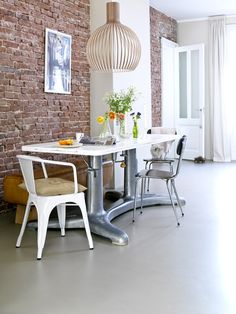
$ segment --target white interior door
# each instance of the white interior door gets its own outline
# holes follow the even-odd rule
[[[187,141],[184,158],[192,160],[196,157],[200,156],[205,157],[204,142],[204,74],[204,44],[180,47],[176,48],[176,84],[176,99],[175,122],[175,126],[178,130],[178,134],[185,134],[187,137]]]

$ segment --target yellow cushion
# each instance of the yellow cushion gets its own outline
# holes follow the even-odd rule
[[[54,177],[56,178],[44,178],[35,180],[36,191],[37,195],[46,196],[53,196],[57,195],[70,194],[74,193],[74,182],[60,178]],[[78,184],[78,191],[81,192],[85,191],[86,189],[87,188],[82,185]],[[18,185],[19,187],[26,190],[26,187],[24,183],[22,183]]]

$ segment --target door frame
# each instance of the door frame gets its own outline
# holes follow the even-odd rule
[[[195,157],[201,156],[201,157],[205,158],[205,57],[204,59],[205,45],[203,44],[193,44],[195,45],[180,46],[176,48],[176,75],[175,79],[176,85],[175,92],[176,90],[175,99],[176,97],[175,108],[175,126],[177,129],[185,129],[188,134],[187,128],[191,126],[193,127],[195,126],[199,128],[198,137],[196,140],[199,144],[198,146],[199,152],[198,156],[196,154],[194,151],[193,146],[187,144],[190,143],[187,141],[184,157],[186,159],[193,160]],[[194,119],[190,117],[192,109],[191,106],[191,51],[198,50],[199,52],[199,119]],[[179,53],[187,51],[187,107],[188,119],[183,119],[179,118],[180,114],[179,113],[179,95],[179,57]]]
[[[200,108],[201,112],[200,116],[202,121],[198,122],[199,126],[202,127],[202,132],[198,132],[197,136],[201,136],[198,134],[203,134],[202,138],[197,138],[196,141],[201,142],[201,150],[199,147],[199,152],[201,151],[202,157],[205,157],[205,121],[204,117],[205,99],[205,80],[204,49],[204,44],[191,45],[180,47],[176,43],[165,38],[161,38],[161,55],[162,97],[162,126],[167,127],[175,127],[178,131],[178,126],[179,122],[177,118],[179,114],[179,70],[178,72],[179,66],[177,50],[182,50],[187,48],[195,49],[199,47],[203,48],[200,54],[200,58],[202,58],[203,64],[200,75],[201,79],[199,83],[201,86],[202,93],[198,96],[201,103]],[[185,159],[193,159],[197,156],[193,152],[192,156],[187,156],[189,155],[187,150],[187,154],[183,155]],[[191,144],[187,141],[186,149]]]

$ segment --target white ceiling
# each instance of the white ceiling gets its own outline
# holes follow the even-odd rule
[[[173,18],[177,20],[177,21],[182,20],[205,18],[209,16],[216,15],[236,15],[236,0],[177,0],[150,0],[150,5],[168,16]]]

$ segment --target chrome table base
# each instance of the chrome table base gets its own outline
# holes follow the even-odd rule
[[[134,198],[135,176],[137,172],[137,168],[136,149],[132,149],[124,152],[123,154],[126,164],[124,176],[124,197],[110,205],[108,209],[104,210],[103,191],[103,177],[102,156],[90,156],[89,158],[88,181],[87,206],[91,232],[95,234],[100,235],[111,240],[113,244],[120,245],[128,245],[128,236],[124,231],[119,229],[111,223],[111,220],[120,215],[132,209],[134,205]],[[143,199],[143,207],[162,204],[170,204],[169,197],[146,194]],[[66,228],[83,228],[83,221],[77,217],[72,217],[66,221]],[[49,228],[59,228],[57,221],[49,221]],[[137,197],[137,206],[140,207],[140,199]],[[30,227],[34,226],[31,222]],[[181,200],[184,205],[184,200]]]

